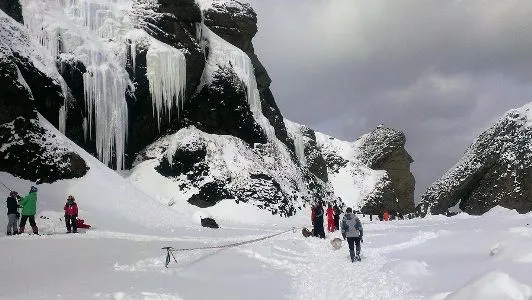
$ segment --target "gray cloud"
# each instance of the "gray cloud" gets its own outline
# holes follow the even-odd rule
[[[525,0],[412,1],[408,0],[266,0],[251,0],[259,19],[259,32],[254,41],[256,51],[273,79],[272,90],[285,117],[343,139],[353,140],[382,123],[404,131],[408,137],[407,148],[416,161],[412,167],[418,183],[416,189],[418,195],[447,169],[453,166],[473,139],[477,135],[507,110],[531,101],[532,84],[532,30],[532,2]]]

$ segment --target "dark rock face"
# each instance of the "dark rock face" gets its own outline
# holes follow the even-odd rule
[[[227,183],[220,181],[212,181],[214,182],[209,182],[204,185],[200,187],[199,193],[193,195],[189,198],[188,202],[193,205],[197,206],[201,208],[205,208],[213,206],[222,200],[228,199],[232,199],[233,197],[230,193],[225,187]]]
[[[393,213],[402,212],[403,210],[396,196],[395,190],[395,186],[392,180],[388,177],[387,177],[379,183],[374,193],[370,194],[363,202],[365,203],[360,211],[365,214],[370,214],[377,215],[381,214],[386,211]]]
[[[64,105],[64,99],[60,85],[45,74],[38,70],[27,58],[23,57],[16,53],[14,53],[15,61],[21,73],[32,92],[35,102],[35,106],[40,113],[57,128],[59,124],[59,108]]]
[[[0,90],[0,124],[11,122],[18,117],[33,118],[37,116],[35,111],[33,98],[31,94],[18,80],[18,75],[17,66],[14,62],[14,57],[6,57],[3,59],[0,55],[0,86],[2,87]]]
[[[35,181],[39,179],[46,183],[50,183],[58,180],[76,178],[84,176],[88,169],[83,159],[76,154],[53,145],[50,141],[54,139],[55,137],[40,127],[36,121],[22,118],[18,118],[13,122],[0,125],[0,142],[3,146],[0,152],[0,171],[7,172],[27,180]]]
[[[0,0],[0,10],[4,11],[7,14],[18,22],[23,24],[23,19],[21,6],[18,0]]]
[[[384,126],[380,126],[362,138],[360,148],[363,154],[360,158],[366,165],[375,170],[385,170],[388,174],[392,183],[393,189],[395,196],[398,200],[398,211],[404,214],[409,213],[414,211],[414,201],[415,179],[413,175],[410,171],[410,164],[414,161],[405,149],[406,139],[404,133]],[[388,210],[393,211],[390,207]]]
[[[189,143],[188,147],[184,147],[177,149],[173,157],[171,166],[166,156],[163,158],[160,165],[155,168],[160,174],[166,177],[177,177],[181,175],[186,175],[189,180],[196,181],[208,175],[209,166],[204,162],[207,152],[205,144],[201,143],[197,143],[193,145]]]
[[[328,182],[327,164],[317,144],[315,132],[311,129],[305,126],[302,126],[301,129],[302,134],[308,139],[304,150],[307,166],[310,172],[320,179],[324,182]]]
[[[0,92],[0,136],[0,170],[28,180],[34,181],[40,179],[47,183],[62,179],[69,179],[83,176],[87,172],[88,168],[82,158],[66,149],[53,144],[55,137],[40,126],[37,120],[37,108],[43,111],[43,115],[49,113],[53,119],[52,109],[57,109],[55,117],[57,126],[58,120],[57,112],[64,100],[60,88],[56,82],[40,71],[26,58],[0,42],[0,84],[2,88]],[[1,20],[14,30],[19,27],[13,25],[14,21]],[[20,34],[20,43],[24,42],[23,34]],[[24,45],[18,44],[19,49],[23,49]]]
[[[236,1],[232,1],[231,4],[223,3],[214,3],[213,8],[204,12],[204,22],[212,31],[230,43],[239,48],[249,56],[254,67],[254,71],[261,99],[262,111],[265,117],[269,120],[270,124],[274,127],[277,138],[285,144],[290,149],[294,150],[292,142],[288,137],[282,115],[278,107],[275,102],[273,95],[269,87],[272,81],[265,68],[260,61],[254,51],[252,39],[258,31],[257,26],[257,16],[253,9],[249,4]]]
[[[417,208],[417,212],[422,215],[429,213],[434,214],[452,214],[457,212],[456,205],[461,210],[470,214],[477,215],[483,214],[498,205],[507,208],[516,210],[520,213],[526,213],[532,211],[532,130],[529,121],[531,115],[532,105],[529,104],[522,108],[510,111],[493,126],[481,134],[467,150],[460,162],[446,173],[441,179],[431,185],[422,197],[422,201]]]
[[[296,211],[296,210],[293,204],[296,196],[287,195],[282,189],[278,182],[272,177],[266,174],[251,174],[251,181],[246,188],[236,191],[235,195],[238,199],[242,199],[243,202],[248,202],[255,199],[257,207],[271,211],[273,215],[278,215],[286,217],[292,216]]]
[[[275,101],[273,94],[269,88],[264,88],[266,89],[260,90],[261,103],[262,107],[262,111],[265,117],[269,120],[270,124],[274,127],[276,137],[288,147],[291,151],[295,151],[294,142],[289,138],[284,122],[283,117]],[[257,73],[257,69],[255,69],[255,73]]]
[[[225,40],[246,52],[253,52],[252,39],[258,31],[257,26],[257,15],[249,4],[236,1],[234,1],[229,4],[222,2],[214,2],[211,9],[204,12],[204,22],[208,27]]]
[[[231,135],[239,138],[246,142],[251,146],[255,143],[267,143],[266,136],[262,129],[255,120],[252,114],[248,103],[246,99],[246,87],[239,79],[232,69],[221,68],[214,75],[214,81],[209,85],[202,88],[200,92],[193,97],[190,102],[186,103],[182,112],[181,127],[186,127],[192,125],[201,130],[208,133],[224,135]]]
[[[216,221],[212,218],[203,218],[202,217],[201,222],[202,227],[211,228],[215,229],[219,228],[219,226]]]

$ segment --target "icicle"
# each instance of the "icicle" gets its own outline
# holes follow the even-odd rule
[[[307,162],[304,150],[305,150],[305,140],[302,135],[300,131],[298,130],[299,131],[295,132],[293,136],[296,155],[298,159],[303,166],[306,166]]]
[[[154,116],[157,120],[159,130],[160,128],[162,115],[166,113],[170,123],[172,109],[175,105],[179,112],[182,107],[182,103],[185,95],[186,79],[186,60],[184,54],[180,51],[166,44],[153,40],[146,55],[147,65],[147,77],[149,81],[149,87],[152,99]]]
[[[84,136],[84,140],[86,143],[88,136],[87,136],[88,134],[88,122],[86,116],[83,120],[83,124],[82,124]]]
[[[105,64],[100,65],[91,65],[83,76],[84,82],[84,93],[88,116],[88,122],[87,129],[92,140],[92,128],[94,128],[95,134],[96,150],[99,158],[103,163],[108,164],[111,162],[113,152],[116,152],[116,161],[117,169],[122,169],[125,152],[125,144],[127,129],[127,105],[125,99],[125,91],[128,84],[125,77],[120,71]],[[96,116],[96,120],[92,119]]]
[[[136,50],[136,43],[135,41],[131,41],[130,48],[130,53],[131,57],[132,65],[133,74],[136,75],[136,55],[137,57]]]
[[[59,110],[59,131],[64,134],[66,133],[66,107],[64,104]]]

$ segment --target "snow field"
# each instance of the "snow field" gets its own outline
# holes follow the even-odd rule
[[[176,226],[174,232],[159,232],[160,234],[138,234],[125,222],[121,231],[87,230],[84,234],[68,235],[0,237],[0,246],[8,255],[0,256],[0,274],[19,274],[0,281],[0,299],[67,299],[74,296],[78,299],[205,299],[211,297],[219,299],[445,299],[473,300],[529,299],[532,282],[529,276],[530,260],[522,260],[532,254],[532,229],[529,224],[532,215],[517,215],[499,208],[496,223],[493,216],[473,217],[462,215],[451,218],[437,216],[413,220],[382,222],[361,218],[366,230],[362,247],[362,262],[351,264],[346,243],[338,250],[333,250],[329,240],[339,236],[338,232],[328,235],[326,240],[302,237],[300,231],[288,233],[250,245],[220,250],[205,250],[175,253],[177,264],[173,260],[168,269],[164,268],[165,252],[159,248],[166,246],[183,248],[219,245],[256,238],[280,231],[276,226],[252,225],[214,230],[190,226],[186,228]],[[21,288],[21,277],[32,284],[32,291]],[[19,273],[20,265],[31,266],[32,272]],[[495,245],[499,250],[496,255],[489,255]],[[51,220],[54,214],[43,211]],[[69,276],[73,269],[79,276]]]

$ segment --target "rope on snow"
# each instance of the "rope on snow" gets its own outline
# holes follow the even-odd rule
[[[291,231],[295,233],[298,228],[293,228],[285,231],[254,239],[240,242],[223,245],[214,246],[210,246],[191,248],[183,248],[163,247],[162,249],[167,251],[165,266],[167,269],[171,259],[172,257],[176,263],[178,263],[173,253],[176,252],[193,251],[197,250],[220,249],[231,248],[240,246],[248,244],[254,243],[268,239],[287,233]]]

